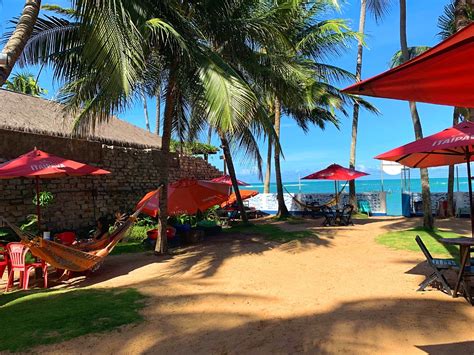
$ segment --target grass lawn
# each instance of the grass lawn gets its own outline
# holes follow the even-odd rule
[[[294,240],[305,238],[318,237],[314,232],[310,230],[294,231],[285,231],[277,226],[269,224],[252,224],[242,224],[236,225],[231,228],[224,230],[225,233],[234,233],[255,234],[263,236],[268,240],[284,243]]]
[[[69,291],[55,291],[17,292],[0,295],[0,319],[2,323],[2,329],[0,333],[0,351],[24,351],[34,346],[59,342],[87,334],[107,331],[123,325],[140,322],[143,317],[138,313],[144,306],[145,297],[134,289],[82,289]]]
[[[377,242],[394,249],[414,251],[415,252],[422,253],[415,240],[416,235],[420,236],[427,248],[433,256],[438,257],[458,259],[459,257],[459,252],[457,246],[446,246],[438,241],[441,238],[452,238],[459,237],[458,233],[449,232],[437,229],[433,230],[427,230],[422,227],[418,227],[412,229],[386,233],[381,235],[376,238]]]

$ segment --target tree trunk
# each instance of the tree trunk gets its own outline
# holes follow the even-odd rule
[[[229,175],[231,177],[232,185],[234,191],[241,216],[241,218],[244,223],[248,223],[248,220],[244,205],[243,206],[243,201],[240,194],[239,186],[237,180],[235,169],[233,163],[232,157],[230,151],[228,140],[222,132],[219,132],[219,134],[221,141],[223,152],[227,166]]]
[[[155,131],[156,135],[160,136],[161,117],[161,85],[159,85],[157,91],[155,95],[156,97],[156,127]]]
[[[448,178],[448,185],[447,200],[448,204],[447,209],[447,217],[452,217],[455,215],[454,206],[454,181],[455,177],[454,170],[454,165],[450,165],[449,167]],[[455,107],[453,111],[453,126],[459,123],[459,121],[460,113],[459,108]]]
[[[0,87],[4,85],[30,37],[33,31],[34,26],[36,23],[41,6],[41,0],[26,0],[22,13],[18,21],[18,23],[14,31],[8,40],[2,51],[3,54],[9,54],[9,59],[8,63],[5,67],[0,67]]]
[[[141,93],[143,105],[144,111],[144,115],[146,127],[147,131],[151,132],[150,125],[149,117],[148,113],[147,104],[147,100],[145,92],[143,88],[141,88]]]
[[[208,132],[207,140],[207,144],[209,145],[211,144],[212,136],[212,130],[213,132],[212,126],[209,125]],[[209,155],[207,154],[204,155],[206,161],[208,162],[209,158]]]
[[[458,31],[469,25],[471,22],[469,18],[468,13],[470,11],[474,11],[474,0],[456,0],[455,3],[455,26],[457,31]]]
[[[352,134],[350,153],[349,167],[355,170],[356,158],[356,151],[358,128],[358,123],[360,107],[356,102],[353,109]],[[356,67],[356,80],[358,83],[361,79],[361,75],[363,59],[363,41],[361,37],[358,42],[357,58]],[[365,31],[366,10],[367,8],[366,0],[361,0],[361,4],[359,24],[359,33],[363,35]],[[349,183],[349,196],[350,204],[354,206],[355,209],[357,209],[357,202],[356,193],[355,180],[351,180]]]
[[[276,139],[274,143],[274,151],[275,171],[277,194],[278,207],[277,218],[285,218],[290,215],[285,203],[284,199],[283,186],[281,174],[280,157],[281,154],[279,145],[278,144],[280,141],[281,112],[281,107],[279,99],[275,98],[274,106],[275,112],[275,118],[274,127],[276,135]]]
[[[420,169],[420,175],[422,187],[423,211],[423,226],[429,229],[433,229],[434,225],[434,221],[432,213],[428,170],[425,168]],[[406,25],[406,0],[400,0],[400,41],[403,60],[404,63],[409,60],[409,56],[407,40]],[[416,141],[423,138],[422,128],[419,116],[415,102],[410,102],[409,105],[412,118]]]
[[[268,147],[267,156],[266,169],[264,181],[264,193],[270,193],[270,186],[271,174],[272,154],[272,147],[273,143],[271,139],[269,137],[268,139]]]
[[[160,213],[159,217],[160,221],[160,231],[155,249],[155,253],[164,254],[168,251],[167,239],[166,235],[168,214],[167,207],[167,200],[169,177],[170,147],[173,121],[178,88],[177,87],[177,80],[176,76],[177,64],[173,63],[169,71],[168,86],[165,99],[165,109],[163,123],[162,145],[161,152],[162,150],[163,160],[161,170],[162,177],[161,182],[163,186],[160,197]]]

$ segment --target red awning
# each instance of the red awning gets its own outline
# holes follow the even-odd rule
[[[342,181],[353,180],[360,177],[365,176],[369,174],[352,169],[345,168],[337,164],[333,164],[320,171],[311,174],[301,179],[324,180],[333,180]]]
[[[259,192],[255,190],[239,190],[242,200],[245,200],[255,196],[259,194]],[[229,196],[228,200],[221,204],[221,207],[225,207],[230,206],[236,202],[237,201],[235,193],[233,193]]]
[[[474,92],[473,88],[474,76],[474,24],[471,24],[431,49],[411,60],[397,67],[369,79],[362,81],[343,90],[343,92],[362,95],[403,100],[474,108]]]
[[[222,176],[215,178],[210,181],[215,182],[226,184],[230,186],[232,186],[232,184],[231,177],[228,175],[222,175]],[[243,186],[247,186],[250,185],[240,180],[237,180],[238,185]]]
[[[35,149],[13,160],[0,164],[0,179],[9,179],[22,177],[31,178],[55,178],[68,176],[102,175],[111,173],[109,171],[92,166],[56,156],[47,153],[38,149]]]
[[[168,185],[168,215],[191,214],[195,214],[199,211],[204,211],[213,206],[219,205],[228,199],[229,195],[229,189],[228,185],[224,184],[201,180],[183,179]],[[158,216],[159,210],[159,195],[154,190],[144,196],[137,206],[138,210],[144,203],[146,207],[142,208],[142,212],[154,217]]]
[[[474,122],[464,122],[452,127],[444,130],[440,132],[386,152],[375,157],[376,159],[394,161],[406,166],[415,168],[420,168],[442,166],[462,163],[466,163],[466,151],[471,154],[474,154]]]

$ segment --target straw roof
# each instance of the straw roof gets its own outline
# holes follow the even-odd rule
[[[85,137],[72,136],[73,117],[63,111],[63,106],[55,102],[44,99],[0,89],[0,129],[19,131],[51,136],[79,138],[111,144],[123,146],[161,149],[161,138],[145,130],[112,116],[107,122],[99,125],[94,132]]]

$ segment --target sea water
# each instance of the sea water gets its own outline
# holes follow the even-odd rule
[[[402,211],[401,204],[401,197],[402,185],[400,179],[391,179],[383,181],[383,186],[381,180],[367,180],[356,180],[356,191],[359,192],[387,191],[387,214],[396,216],[401,215]],[[283,186],[291,193],[333,193],[335,189],[333,181],[301,180],[301,182],[285,182]],[[430,187],[432,192],[447,192],[447,178],[430,178]],[[468,191],[468,183],[467,178],[460,178],[455,181],[454,191]],[[420,179],[410,179],[409,186],[411,192],[421,192],[421,183]],[[245,189],[253,189],[263,193],[263,184],[259,183],[253,183],[249,186],[243,187]],[[344,182],[339,182],[339,190],[345,186],[344,192],[348,192],[349,188]],[[276,193],[276,184],[271,182],[270,189],[270,193]]]

